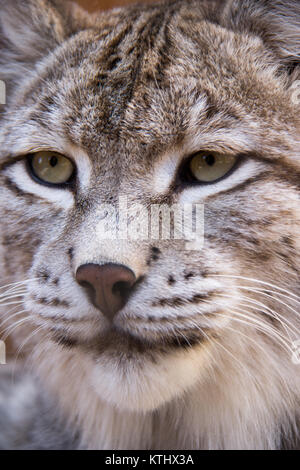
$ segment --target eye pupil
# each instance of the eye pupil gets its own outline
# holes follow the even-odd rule
[[[50,163],[51,166],[54,167],[58,164],[58,158],[56,156],[52,156],[49,163]]]
[[[207,165],[212,166],[214,165],[216,160],[214,155],[210,154],[206,156],[205,155],[204,159],[207,164]]]
[[[29,155],[29,164],[28,169],[33,177],[38,180],[39,183],[45,183],[51,185],[61,185],[72,182],[71,180],[75,174],[75,167],[71,160],[64,156],[55,152],[47,151],[42,151]]]
[[[200,151],[192,156],[188,163],[186,177],[191,181],[202,183],[212,183],[218,181],[222,178],[225,177],[234,166],[237,161],[238,156],[222,154],[215,152],[210,151],[204,152]]]

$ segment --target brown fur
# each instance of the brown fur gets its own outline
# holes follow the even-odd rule
[[[8,83],[8,103],[1,114],[1,285],[36,278],[25,285],[21,307],[27,311],[10,319],[5,304],[2,309],[5,328],[24,316],[33,334],[26,345],[35,349],[31,357],[36,372],[73,427],[80,430],[81,446],[88,448],[199,448],[212,449],[293,447],[297,445],[300,386],[299,366],[292,361],[293,341],[298,340],[299,318],[300,223],[299,194],[300,161],[299,104],[294,101],[294,86],[300,78],[300,9],[298,1],[236,0],[170,1],[153,5],[141,5],[90,15],[71,3],[48,0],[0,2],[0,78]],[[104,203],[116,203],[120,195],[128,197],[128,203],[169,204],[188,202],[205,203],[205,244],[203,250],[190,252],[181,240],[99,241],[96,234],[99,206]],[[80,264],[115,262],[129,266],[141,281],[125,308],[116,317],[114,329],[91,303],[73,277]],[[73,191],[47,188],[30,180],[23,163],[28,153],[44,149],[59,152],[77,162],[78,180]],[[210,186],[181,186],[177,176],[183,159],[201,150],[241,156],[241,165],[227,179]],[[19,345],[29,333],[24,322],[13,333]]]

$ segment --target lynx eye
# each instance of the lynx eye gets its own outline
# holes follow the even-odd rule
[[[40,182],[47,184],[54,185],[61,185],[70,182],[73,176],[75,171],[75,167],[73,163],[67,158],[60,154],[55,152],[46,151],[42,151],[31,155],[29,161],[29,165],[32,176]]]
[[[230,155],[215,153],[204,152],[200,152],[191,157],[188,163],[188,167],[190,178],[199,182],[206,183],[212,183],[226,176],[234,166],[237,161],[238,157]]]

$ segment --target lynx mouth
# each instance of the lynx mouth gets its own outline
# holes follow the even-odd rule
[[[210,339],[211,335],[205,331],[201,332],[178,332],[171,335],[159,337],[155,339],[150,339],[139,337],[129,332],[125,331],[113,326],[110,329],[89,341],[70,336],[70,334],[56,331],[52,333],[52,340],[64,348],[79,348],[91,354],[96,356],[108,353],[116,354],[137,355],[142,355],[150,353],[167,353],[172,350],[185,349],[189,349],[204,343]]]

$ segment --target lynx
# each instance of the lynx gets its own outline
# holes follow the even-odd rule
[[[0,110],[0,221],[1,340],[7,343],[7,365],[0,365],[0,446],[5,449],[296,449],[300,444],[300,343],[299,339],[300,271],[300,3],[296,0],[179,0],[121,8],[90,15],[69,1],[48,0],[0,1],[0,80],[5,84],[6,100]],[[166,238],[99,238],[97,229],[104,216],[109,227],[113,220],[100,213],[103,205],[117,206],[120,197],[126,197],[128,206],[201,204],[204,208],[204,242],[201,249],[188,249],[184,239]]]

